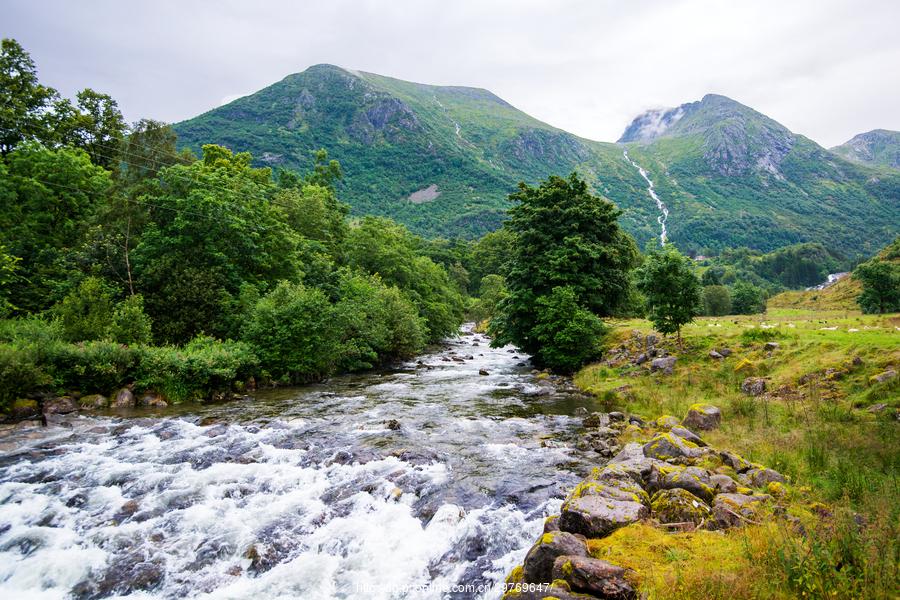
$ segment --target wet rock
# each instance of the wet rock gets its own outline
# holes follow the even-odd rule
[[[588,415],[588,411],[587,408],[583,407],[576,407],[572,413],[576,416],[581,416],[583,417]]]
[[[627,570],[621,567],[602,560],[581,556],[559,556],[554,562],[552,573],[552,580],[562,580],[568,583],[572,591],[587,593],[600,598],[612,600],[634,600],[637,596],[636,591],[626,579]]]
[[[135,406],[135,399],[132,391],[128,388],[121,388],[116,394],[112,405],[117,408],[131,408]]]
[[[669,431],[673,434],[685,440],[695,444],[701,447],[705,447],[708,445],[701,438],[691,431],[683,427],[680,426],[674,427]]]
[[[600,427],[606,425],[608,422],[608,414],[598,412],[594,412],[587,416],[582,419],[582,423],[583,427],[590,428]]]
[[[608,419],[613,422],[620,422],[625,420],[625,416],[623,412],[614,411],[609,413],[608,414]]]
[[[46,414],[66,414],[77,411],[79,407],[78,406],[73,398],[68,396],[64,396],[45,400],[43,403],[43,412]]]
[[[479,375],[484,376],[488,376],[490,372],[485,369],[479,369]]]
[[[651,515],[661,523],[684,523],[689,522],[698,525],[708,519],[711,514],[711,510],[707,503],[692,493],[682,488],[660,490],[654,494],[651,503]]]
[[[682,422],[685,427],[702,430],[710,430],[718,428],[721,422],[721,412],[719,408],[715,406],[707,404],[694,404],[689,409],[686,416]]]
[[[699,450],[696,445],[670,433],[664,433],[656,436],[649,442],[643,446],[644,455],[648,457],[664,461],[670,459],[684,457],[695,457],[700,455]]]
[[[716,496],[712,505],[713,526],[721,529],[741,526],[748,522],[752,522],[762,503],[768,500],[770,496],[762,495],[749,495],[734,493],[724,493]]]
[[[139,403],[140,405],[145,407],[162,408],[167,407],[168,403],[161,394],[154,392],[146,392],[141,397]]]
[[[751,483],[755,487],[765,487],[770,483],[774,482],[781,483],[786,483],[786,480],[784,476],[778,472],[768,468],[760,467],[749,470],[747,474]]]
[[[715,493],[711,485],[709,472],[697,467],[688,467],[684,468],[673,466],[658,467],[654,466],[649,473],[647,480],[647,487],[652,492],[669,489],[683,489],[707,502],[711,502]]]
[[[762,394],[766,391],[766,381],[764,378],[756,377],[747,377],[741,385],[741,390],[746,394],[753,396],[758,396]]]
[[[543,529],[543,533],[548,533],[555,532],[559,531],[559,515],[552,515],[544,521]]]
[[[677,357],[663,357],[653,359],[650,364],[650,368],[651,372],[661,372],[666,375],[670,375],[674,372],[674,367],[677,361]]]
[[[10,420],[15,421],[20,421],[40,414],[40,409],[37,401],[32,399],[19,399],[14,402],[10,414]]]
[[[87,395],[79,399],[80,408],[89,410],[94,409],[101,409],[107,407],[109,404],[109,399],[103,395],[97,394],[93,394]]]
[[[732,350],[728,348],[719,348],[717,351],[721,356],[726,358],[730,356],[732,354]]]
[[[543,534],[539,540],[529,551],[525,558],[523,565],[523,573],[524,581],[528,583],[546,583],[552,581],[552,573],[555,560],[560,556],[587,556],[587,549],[583,540],[570,533],[560,531]]]
[[[631,500],[619,500],[599,496],[590,495],[579,498],[564,503],[560,517],[560,529],[565,532],[580,534],[590,538],[604,537],[617,529],[638,521],[649,516],[649,510],[643,503]]]
[[[389,430],[396,431],[401,429],[401,423],[396,419],[391,419],[383,423]]]
[[[713,489],[715,493],[735,493],[737,490],[737,482],[726,474],[712,474],[709,479],[710,485]]]

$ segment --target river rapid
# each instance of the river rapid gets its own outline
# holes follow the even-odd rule
[[[465,327],[461,335],[432,352],[390,371],[334,378],[322,384],[257,392],[255,399],[210,405],[183,405],[147,412],[54,417],[48,427],[8,426],[0,432],[0,590],[6,599],[94,598],[226,598],[379,599],[500,598],[502,581],[540,533],[544,517],[558,511],[566,489],[577,483],[598,460],[595,453],[574,448],[582,421],[573,415],[577,407],[592,408],[590,400],[561,383],[537,379],[524,356],[513,348],[489,348],[489,340]]]

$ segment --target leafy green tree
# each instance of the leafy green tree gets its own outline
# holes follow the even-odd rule
[[[473,317],[479,321],[490,318],[495,314],[500,303],[507,294],[507,290],[504,278],[496,274],[491,274],[482,278],[479,292],[479,296],[472,311]]]
[[[648,317],[658,331],[666,335],[676,332],[680,344],[681,340],[680,331],[682,326],[693,321],[698,314],[701,307],[701,288],[691,260],[683,255],[670,244],[647,255],[644,263],[637,272],[637,286],[646,298]]]
[[[722,285],[725,272],[725,268],[720,266],[713,266],[704,271],[701,276],[701,282],[703,286],[715,286]]]
[[[17,279],[16,275],[17,265],[20,259],[7,253],[5,245],[0,244],[0,318],[4,318],[14,309],[14,305],[9,301],[11,294],[11,290]]]
[[[619,211],[608,201],[589,192],[586,183],[573,173],[568,179],[552,176],[535,188],[522,183],[509,199],[518,203],[509,210],[510,217],[505,226],[515,239],[506,278],[508,292],[490,326],[494,345],[514,343],[533,356],[540,365],[549,359],[556,365],[570,364],[557,355],[544,356],[541,345],[551,337],[546,319],[541,316],[542,307],[557,306],[562,298],[540,300],[553,294],[555,288],[564,288],[573,294],[577,306],[598,317],[611,315],[622,306],[628,295],[630,284],[629,271],[637,261],[638,253],[633,241],[618,226]],[[582,346],[593,347],[593,340],[583,339]],[[540,322],[542,326],[540,339],[535,329]],[[586,335],[592,328],[582,328]]]
[[[60,143],[85,150],[90,156],[93,163],[114,171],[118,169],[120,160],[124,158],[121,154],[126,125],[116,101],[110,96],[87,88],[77,93],[74,107],[68,100],[60,100],[54,105],[54,127]]]
[[[884,313],[900,311],[900,262],[893,262],[876,258],[858,265],[852,275],[862,283],[863,288],[857,300],[864,313]]]
[[[59,303],[54,309],[61,322],[64,339],[71,342],[77,342],[97,340],[105,338],[113,321],[114,310],[112,293],[107,285],[98,277],[87,277]]]
[[[304,178],[308,184],[317,185],[334,191],[335,184],[343,178],[343,173],[340,164],[337,160],[329,160],[327,151],[324,149],[318,149],[314,155],[314,162],[313,171]]]
[[[201,332],[223,338],[237,336],[235,315],[231,312],[243,284],[248,283],[263,289],[281,280],[299,279],[298,237],[285,221],[283,210],[269,200],[276,192],[269,169],[253,169],[249,154],[233,154],[225,148],[206,145],[203,159],[189,165],[174,165],[161,170],[152,188],[140,197],[147,205],[149,221],[132,256],[138,289],[143,295],[147,312],[154,324],[154,333],[160,341],[185,342]]]
[[[515,247],[515,234],[508,228],[501,228],[493,232],[488,233],[473,243],[469,260],[468,269],[473,282],[481,282],[485,276],[493,274],[505,276]]]
[[[275,196],[273,202],[285,211],[288,223],[295,232],[310,240],[321,242],[332,256],[337,256],[349,229],[345,221],[350,207],[338,201],[332,189],[318,184],[301,183],[300,187],[290,187],[280,190]]]
[[[132,345],[149,344],[152,340],[151,321],[144,311],[142,295],[133,295],[116,304],[114,308],[110,325],[107,331],[107,337],[111,340],[123,344]]]
[[[264,369],[276,380],[290,382],[305,382],[320,379],[334,372],[338,362],[341,348],[340,334],[329,299],[322,291],[289,282],[281,282],[268,294],[260,299],[250,314],[243,331],[243,339],[253,345]]]
[[[708,285],[703,287],[702,298],[704,314],[710,316],[722,316],[730,314],[731,308],[731,300],[730,293],[727,287],[722,285]]]
[[[532,331],[533,337],[539,345],[540,363],[554,370],[567,373],[573,372],[586,363],[601,356],[601,344],[606,328],[601,319],[578,304],[575,292],[571,287],[556,287],[547,295],[537,298],[537,321]]]
[[[735,314],[757,314],[765,311],[765,305],[761,289],[747,282],[739,281],[732,288],[731,294],[732,312]]]
[[[8,154],[22,141],[31,140],[48,141],[47,113],[57,95],[54,89],[41,85],[38,81],[36,67],[30,56],[16,40],[4,38],[0,44],[0,154]]]
[[[112,184],[109,173],[100,167],[93,165],[85,152],[66,148],[50,149],[28,141],[6,156],[6,165],[0,164],[0,176],[5,170],[7,175],[0,180],[0,195],[6,200],[0,204],[0,242],[6,245],[8,253],[20,259],[18,274],[21,284],[11,287],[9,301],[21,311],[36,312],[47,308],[62,298],[71,286],[71,276],[79,271],[76,250],[81,247],[98,208],[106,199]]]

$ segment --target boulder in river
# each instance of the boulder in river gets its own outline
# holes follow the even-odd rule
[[[69,396],[63,396],[45,400],[43,403],[43,412],[46,414],[65,414],[77,411],[79,407],[73,398]]]
[[[560,556],[554,562],[552,573],[552,581],[561,580],[567,582],[572,591],[586,593],[600,598],[612,600],[631,600],[637,597],[636,591],[625,577],[628,571],[624,568],[599,559],[581,556]]]
[[[97,394],[92,394],[81,397],[79,401],[80,408],[89,410],[94,409],[101,409],[107,407],[109,404],[109,399],[103,395]]]
[[[135,400],[132,390],[126,387],[121,389],[116,393],[113,405],[117,408],[131,408],[135,406]]]

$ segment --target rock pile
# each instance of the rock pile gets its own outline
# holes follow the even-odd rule
[[[605,466],[598,467],[570,493],[561,509],[561,514],[547,519],[542,536],[528,553],[522,566],[515,569],[507,580],[506,599],[579,598],[638,599],[638,574],[591,555],[589,540],[606,537],[615,531],[641,521],[653,523],[668,530],[726,529],[754,522],[761,507],[783,491],[784,477],[776,471],[750,462],[736,454],[711,448],[689,427],[708,430],[719,426],[722,412],[712,405],[693,405],[683,421],[670,416],[661,417],[642,429],[643,419],[594,413],[585,417],[586,439],[602,439],[608,448],[617,447],[618,435],[638,430],[649,442],[624,444]]]

